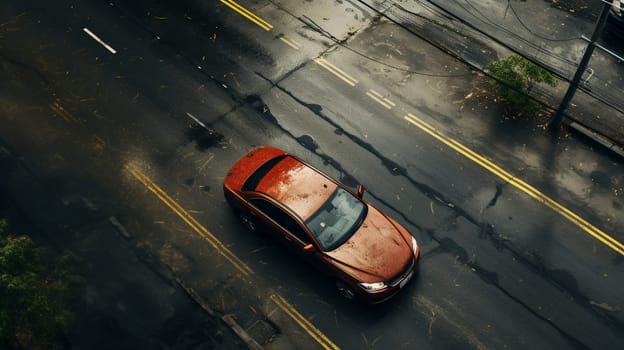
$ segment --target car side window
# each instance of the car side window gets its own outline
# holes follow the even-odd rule
[[[258,198],[254,198],[250,200],[253,205],[297,238],[305,244],[309,244],[310,240],[306,232],[301,227],[298,222],[280,208],[276,206],[272,203],[263,199]]]

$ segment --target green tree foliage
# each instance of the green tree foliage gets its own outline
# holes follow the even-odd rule
[[[539,110],[540,106],[538,103],[529,97],[532,90],[537,83],[544,83],[551,86],[556,86],[558,82],[555,76],[551,73],[521,56],[515,54],[506,58],[489,63],[485,68],[495,77],[500,80],[490,80],[490,84],[493,88],[497,96],[507,104],[508,112],[520,115],[525,114],[533,114]]]
[[[7,234],[8,226],[4,218],[0,222],[0,349],[52,349],[62,347],[64,336],[74,322],[74,315],[70,307],[82,284],[82,280],[75,272],[78,261],[74,255],[66,253],[59,257],[54,264],[45,264],[43,251],[27,236],[22,235],[16,236]]]

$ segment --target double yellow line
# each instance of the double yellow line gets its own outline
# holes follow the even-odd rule
[[[136,166],[132,164],[125,165],[127,171],[148,189],[196,232],[207,241],[239,271],[246,276],[252,275],[253,271],[211,233],[198,222],[162,189],[147,176]],[[330,340],[318,329],[309,321],[303,316],[279,294],[273,294],[269,297],[275,302],[277,306],[287,314],[326,350],[339,350],[340,348]]]
[[[221,2],[249,20],[267,31],[268,31],[274,27],[266,21],[245,8],[241,5],[232,0],[220,0]]]
[[[58,115],[66,121],[68,122],[72,122],[77,123],[78,119],[66,111],[63,106],[62,106],[57,102],[56,101],[49,105],[51,110],[52,110]]]
[[[253,271],[209,231],[204,227],[162,189],[141,172],[135,165],[130,164],[125,167],[130,173],[185,222],[198,234],[212,245],[216,251],[226,258],[236,269],[246,276],[252,275]]]
[[[624,256],[624,245],[565,207],[539,191],[530,185],[514,176],[482,156],[473,151],[455,140],[446,136],[425,122],[410,113],[403,117],[406,120],[428,134],[502,179],[558,213],[579,227],[587,233],[620,254]]]
[[[314,59],[315,62],[345,82],[351,86],[355,86],[358,82],[356,79],[352,77],[344,71],[323,58],[322,57]]]
[[[273,301],[300,326],[321,345],[324,349],[329,350],[339,350],[340,348],[329,339],[321,332],[315,327],[281,296],[278,294],[274,294],[269,297]]]

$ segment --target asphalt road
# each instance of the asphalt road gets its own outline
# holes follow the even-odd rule
[[[0,144],[44,186],[43,191],[18,190],[11,168],[1,179],[8,192],[28,197],[15,199],[27,213],[40,196],[83,198],[82,205],[104,217],[117,216],[140,251],[154,257],[221,314],[231,314],[268,349],[312,348],[379,349],[444,348],[618,348],[624,346],[623,281],[624,174],[621,164],[570,137],[552,139],[535,120],[501,121],[499,106],[485,105],[471,95],[477,78],[467,67],[357,2],[239,2],[231,2],[178,1],[67,2],[7,1],[0,4]],[[229,211],[221,192],[221,182],[227,169],[252,147],[264,144],[275,145],[303,158],[351,187],[363,183],[367,198],[411,230],[423,252],[418,277],[392,301],[374,308],[341,300],[331,282],[263,236],[249,234]],[[61,224],[73,228],[90,225],[91,216],[77,215]],[[270,336],[256,332],[260,320]],[[45,215],[54,218],[54,206]],[[31,212],[32,221],[43,214]]]

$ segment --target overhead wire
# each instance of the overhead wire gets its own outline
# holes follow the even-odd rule
[[[468,0],[465,0],[467,4],[478,13],[479,16],[476,15],[458,1],[456,3],[468,13],[478,20],[486,24],[494,27],[498,30],[503,32],[523,42],[528,46],[543,54],[571,65],[577,63],[561,55],[556,54],[542,46],[536,44],[532,41],[519,35],[519,34],[491,20],[478,9]],[[430,0],[424,0],[431,3],[436,3],[437,6],[442,7],[434,1]],[[523,23],[521,21],[521,26],[525,27]],[[576,39],[580,39],[580,34]],[[549,38],[545,40],[551,41]],[[563,41],[569,41],[568,39]]]
[[[336,44],[368,60],[398,71],[423,76],[447,78],[445,77],[459,77],[472,75],[472,72],[453,74],[448,74],[429,73],[421,71],[417,71],[408,69],[387,63],[379,59],[366,54],[352,47],[346,43],[346,40],[339,39],[323,28],[312,19],[306,15],[298,16],[293,13],[274,0],[269,0],[269,2],[278,8],[307,25],[311,29],[332,41]]]
[[[607,96],[597,93],[583,86],[581,86],[578,88],[588,95],[594,98],[602,103],[619,112],[624,113],[622,107],[610,101]],[[491,35],[483,31],[481,31],[469,22],[465,21],[451,13],[452,16],[473,29],[474,29],[497,41],[505,47],[517,53],[519,52],[507,44],[501,41],[496,39]],[[570,81],[568,78],[557,72],[552,68],[548,66],[529,58],[533,63],[537,64],[551,73],[555,74],[557,76],[561,79],[568,82]],[[432,0],[424,0],[433,4],[444,11],[450,13],[446,8],[442,7]],[[575,67],[578,66],[578,62],[571,62]],[[601,0],[599,1],[603,3],[612,4],[611,3]],[[557,58],[557,55],[549,55],[552,57]],[[521,40],[525,42],[527,40]],[[569,62],[567,59],[564,60]],[[467,11],[469,10],[463,8]],[[514,36],[518,37],[517,35]]]
[[[508,5],[511,10],[513,15],[524,29],[533,35],[543,40],[554,42],[566,42],[580,39],[580,36],[576,36],[564,38],[552,38],[544,36],[534,31],[528,26],[524,22],[520,16],[519,16],[510,0],[508,0]]]
[[[336,44],[366,59],[395,70],[407,73],[432,77],[459,77],[472,75],[472,72],[453,74],[446,74],[430,73],[402,68],[385,62],[379,59],[366,54],[346,44],[345,40],[341,40],[325,30],[312,19],[304,15],[305,21],[301,20],[311,28],[332,41]]]
[[[614,97],[609,94],[599,94],[586,88],[581,85],[580,89],[590,96],[595,98],[606,105],[622,113],[623,113],[622,107],[608,100]],[[535,35],[526,25],[522,22],[521,18],[517,14],[511,3],[509,3],[511,10],[514,15],[524,28],[531,33]],[[613,6],[619,9],[622,8],[613,4],[615,3],[602,0],[598,0],[602,3]],[[470,3],[470,0],[464,0],[481,15],[486,18],[488,17],[484,15]],[[579,64],[575,61],[570,61],[567,59],[563,58],[563,61],[566,61],[576,67]],[[556,74],[553,69],[544,65],[540,65],[544,68],[550,72]],[[552,54],[548,56],[555,58],[562,56]],[[570,41],[568,40],[551,40],[554,41]],[[461,7],[468,12],[469,12],[465,7]],[[425,0],[429,2],[434,2],[431,0]],[[496,27],[501,27],[500,25],[496,24]],[[520,37],[514,33],[510,34]],[[505,29],[506,32],[510,33],[508,30]],[[549,40],[548,37],[544,39]],[[472,16],[476,17],[473,13]],[[564,80],[569,81],[567,78]],[[505,46],[509,48],[506,44]],[[576,38],[580,39],[581,37]]]
[[[527,57],[517,49],[490,34],[451,12],[444,7],[431,0],[417,0],[425,8],[434,13],[440,12],[433,10],[422,1],[425,1],[440,11],[452,20],[454,20],[487,37],[500,45],[513,52],[523,56],[533,63],[541,67],[554,75],[563,81],[570,82],[570,79],[565,75],[557,71],[534,58]],[[490,77],[494,78],[484,71],[484,67],[479,67],[468,61],[462,57],[457,53],[450,50],[440,43],[435,42],[412,30],[405,28],[409,31],[424,39],[440,49],[450,54]],[[578,89],[613,109],[624,114],[624,109],[615,103],[608,100],[606,96],[600,95],[581,85]],[[394,7],[412,15],[429,19],[406,9],[399,4],[394,3],[387,8]],[[404,26],[392,19],[375,7],[370,5],[364,0],[359,1],[398,24]],[[547,107],[544,103],[536,99],[536,101]],[[575,67],[579,64],[575,62],[571,62]],[[523,42],[528,42],[524,38]],[[541,49],[543,52],[545,49]]]

